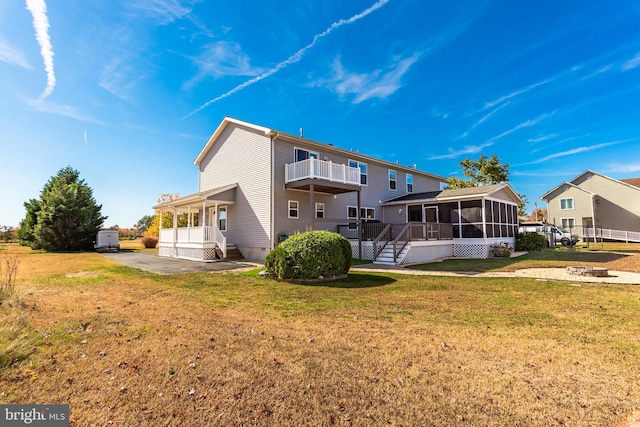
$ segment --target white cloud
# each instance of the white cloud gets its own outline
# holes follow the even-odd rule
[[[40,47],[47,76],[47,85],[39,98],[45,99],[53,92],[56,82],[54,71],[54,64],[53,60],[54,54],[48,31],[49,25],[47,14],[47,9],[44,0],[26,0],[27,9],[31,12],[33,19],[33,26],[35,31],[36,39]]]
[[[544,135],[536,138],[531,138],[527,140],[527,142],[536,144],[537,143],[545,141],[551,139],[555,138],[559,135],[555,133],[551,133],[551,134]]]
[[[531,162],[525,163],[523,165],[528,165],[542,163],[554,159],[568,156],[598,149],[617,144],[634,140],[640,139],[640,138],[635,138],[631,139],[614,141],[588,146],[579,147],[569,150],[552,154],[541,158]]]
[[[99,85],[104,89],[121,99],[135,105],[133,93],[137,83],[146,77],[146,67],[134,60],[133,63],[128,58],[122,57],[115,57],[107,62],[104,67],[100,76]]]
[[[220,41],[206,46],[202,54],[197,58],[191,58],[200,71],[193,78],[184,85],[185,88],[190,88],[207,76],[212,76],[216,78],[224,76],[255,76],[264,72],[264,69],[250,66],[250,58],[242,49],[238,43],[227,41]]]
[[[334,77],[330,80],[322,81],[316,84],[327,87],[341,96],[354,95],[353,102],[356,104],[372,98],[377,98],[384,99],[396,92],[402,86],[401,81],[404,75],[414,63],[418,61],[421,53],[416,53],[411,56],[400,60],[388,67],[386,71],[378,69],[370,73],[359,74],[346,71],[337,57],[333,64]]]
[[[543,80],[545,81],[538,82],[521,89],[516,90],[493,101],[485,103],[483,108],[486,109],[491,108],[508,100],[522,94],[527,92],[535,88],[546,84],[550,80]]]
[[[470,129],[466,131],[457,139],[462,139],[468,136],[469,132],[474,129],[478,126],[483,123],[487,120],[493,115],[500,110],[511,103],[511,101],[507,101],[501,105],[491,111],[485,115],[481,118],[469,128]]]
[[[191,13],[191,8],[183,6],[179,0],[139,0],[139,1],[131,3],[131,7],[142,10],[149,15],[159,20],[163,24],[173,22],[174,20],[183,18]]]
[[[640,162],[633,163],[634,162],[623,163],[608,163],[606,166],[606,173],[619,173],[623,174],[630,173],[640,173]]]
[[[470,154],[475,154],[483,150],[483,149],[493,145],[492,141],[479,145],[472,145],[466,146],[462,149],[458,150],[454,150],[453,148],[449,148],[449,153],[442,155],[431,156],[427,159],[431,160],[435,160],[450,159]]]
[[[85,122],[100,124],[104,124],[104,123],[89,116],[72,107],[58,104],[39,98],[37,99],[25,99],[25,103],[31,107],[34,111],[60,115]]]
[[[532,126],[549,117],[556,113],[557,110],[550,113],[545,113],[534,119],[523,122],[519,124],[513,128],[506,131],[491,139],[494,141],[510,134],[518,130],[523,128]]]
[[[379,0],[368,8],[361,12],[347,19],[342,19],[332,24],[322,32],[314,36],[311,42],[306,46],[300,49],[288,58],[265,72],[239,85],[227,92],[207,102],[188,114],[184,118],[189,117],[205,108],[211,104],[234,94],[241,90],[258,82],[274,74],[280,70],[300,60],[308,50],[314,47],[320,39],[326,36],[339,27],[353,23],[363,18],[377,10],[390,1],[388,0]]]
[[[640,64],[640,53],[637,53],[635,57],[623,63],[621,67],[622,71],[627,71],[635,68],[639,66]]]
[[[22,53],[15,50],[5,39],[0,36],[0,61],[19,66],[26,69],[31,69],[32,67],[28,62],[25,57]]]

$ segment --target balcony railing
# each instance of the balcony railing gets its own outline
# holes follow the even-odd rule
[[[342,183],[346,184],[361,185],[359,168],[350,167],[344,164],[335,164],[330,161],[325,161],[314,158],[310,158],[305,160],[285,165],[285,183],[297,181],[305,179],[319,179]]]

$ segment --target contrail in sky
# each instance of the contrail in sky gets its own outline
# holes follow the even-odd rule
[[[44,100],[53,92],[56,82],[54,71],[54,66],[53,57],[54,55],[48,31],[49,27],[46,4],[44,0],[26,0],[26,7],[31,12],[33,19],[33,25],[37,41],[40,46],[41,55],[42,55],[47,76],[47,84],[43,92],[40,96],[40,100]]]
[[[342,19],[334,23],[322,32],[314,36],[312,42],[299,50],[288,58],[262,74],[251,79],[239,85],[227,92],[205,103],[187,115],[182,118],[185,119],[202,110],[213,103],[232,95],[243,89],[268,77],[274,74],[280,70],[300,60],[309,49],[313,48],[320,39],[326,36],[335,29],[345,25],[350,24],[363,18],[380,8],[391,0],[379,0],[368,8],[361,12],[347,19]]]

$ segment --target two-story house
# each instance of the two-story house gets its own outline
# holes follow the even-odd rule
[[[637,179],[626,180],[617,180],[591,170],[587,170],[573,179],[562,183],[546,193],[540,198],[547,203],[548,221],[567,228],[571,228],[582,234],[592,236],[595,230],[613,230],[621,232],[620,237],[623,241],[627,232],[640,232],[640,188],[632,184],[639,183]]]
[[[201,260],[230,257],[231,252],[240,252],[245,259],[260,261],[281,241],[294,233],[322,229],[339,232],[351,240],[355,257],[395,263],[420,262],[454,255],[454,246],[476,248],[462,251],[467,256],[488,256],[488,245],[497,241],[513,242],[517,225],[517,205],[523,203],[508,184],[460,190],[440,190],[446,181],[444,177],[364,155],[257,125],[226,117],[211,136],[193,164],[199,168],[199,189],[197,193],[155,206],[155,210],[189,214],[189,226],[160,230],[159,255]]]

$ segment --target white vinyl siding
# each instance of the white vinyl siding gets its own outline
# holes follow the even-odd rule
[[[199,192],[231,184],[237,184],[235,191],[235,203],[227,205],[227,222],[236,224],[225,233],[228,241],[240,247],[270,248],[270,199],[271,189],[270,138],[256,130],[235,124],[229,124],[201,161],[199,177]]]

